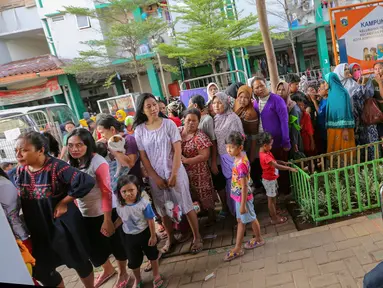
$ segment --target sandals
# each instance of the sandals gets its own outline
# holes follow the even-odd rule
[[[97,288],[104,284],[106,282],[116,274],[117,274],[117,271],[114,271],[114,272],[108,275],[104,275],[102,274],[98,275],[98,276],[95,281],[94,283],[94,287]],[[102,277],[103,276],[105,277]]]
[[[271,220],[271,224],[274,225],[283,224],[287,222],[288,220],[288,218],[286,217],[281,217],[277,220],[279,221],[273,222],[275,221]]]
[[[190,250],[191,254],[195,254],[193,255],[200,253],[203,249],[203,241],[204,240],[200,239],[199,243],[195,243],[194,241]]]
[[[244,248],[248,250],[260,247],[264,245],[265,243],[265,241],[259,242],[257,242],[255,238],[250,239],[249,241],[245,243]]]
[[[163,275],[160,274],[160,277],[153,281],[153,288],[164,288],[167,286],[167,282],[166,284],[163,278]]]
[[[228,262],[240,257],[244,255],[244,251],[242,249],[241,251],[237,253],[238,252],[229,251],[225,256],[223,260],[225,261],[223,262]]]
[[[142,288],[143,284],[143,283],[142,279],[140,282],[136,284],[135,288]],[[131,287],[134,288],[134,286]]]
[[[116,288],[123,288],[127,287],[129,280],[128,278],[127,280],[125,280],[121,282],[117,285],[113,286]],[[135,287],[139,288],[142,286],[137,286]]]

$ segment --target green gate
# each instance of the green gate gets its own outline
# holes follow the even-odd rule
[[[298,160],[293,162],[293,167],[298,169],[298,173],[290,173],[291,184],[294,197],[299,207],[300,213],[300,217],[305,221],[310,221],[319,222],[349,215],[380,207],[380,187],[383,180],[383,160],[380,156],[380,150],[383,142],[378,142],[370,144],[336,152]]]

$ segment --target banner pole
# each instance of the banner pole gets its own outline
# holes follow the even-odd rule
[[[336,44],[336,41],[335,30],[332,15],[333,8],[330,8],[329,11],[329,17],[331,33],[332,38],[332,42],[335,64],[338,65],[339,63],[339,57]]]

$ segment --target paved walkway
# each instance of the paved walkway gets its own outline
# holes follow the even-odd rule
[[[362,287],[363,276],[379,262],[383,260],[383,227],[381,214],[368,215],[336,223],[307,230],[269,237],[265,246],[249,251],[241,258],[228,263],[221,261],[229,247],[205,250],[196,256],[188,254],[172,257],[162,260],[160,268],[162,273],[169,281],[169,288],[181,287],[186,288],[230,287],[259,288],[265,287],[308,288],[330,287],[334,288],[341,287],[347,288]],[[68,287],[82,287],[74,271],[61,267],[61,272]],[[145,287],[151,287],[151,274],[143,272]],[[113,287],[115,278],[101,286],[106,288]],[[215,273],[215,277],[207,281],[203,279],[210,273]]]

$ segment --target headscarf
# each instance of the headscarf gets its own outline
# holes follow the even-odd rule
[[[277,88],[281,85],[283,85],[284,88],[288,96],[287,95],[286,105],[288,109],[289,114],[296,104],[296,102],[291,99],[289,89],[289,85],[288,83],[284,81],[280,81],[277,85],[276,88],[279,89]],[[284,95],[280,95],[281,97]]]
[[[332,72],[326,75],[325,74],[325,79],[329,86],[329,90],[327,103],[326,118],[326,124],[327,128],[354,128],[355,124],[350,99],[349,93],[342,84],[337,74]]]
[[[210,95],[209,92],[209,88],[212,86],[216,86],[219,91],[219,87],[216,83],[212,82],[208,84],[207,89],[208,98],[208,102],[212,100],[213,96],[214,95]]]
[[[251,100],[252,96],[252,90],[249,86],[245,85],[243,85],[238,89],[237,94],[237,98],[234,105],[234,112],[238,115],[241,120],[243,124],[243,127],[245,131],[245,134],[250,135],[254,135],[258,134],[259,124],[259,119],[258,115],[253,106],[253,104]],[[249,99],[249,104],[245,107],[241,107],[238,97],[241,93],[244,93]]]
[[[116,113],[116,118],[118,121],[123,123],[124,122],[127,115],[125,111],[120,109],[120,111],[119,109]],[[118,114],[122,116],[120,117],[118,117]]]
[[[360,70],[359,73],[360,71],[360,75],[358,75],[359,77],[355,78],[353,73],[352,72],[352,71],[354,67],[354,66],[358,66],[359,68],[360,69],[361,69],[361,66],[357,63],[351,63],[349,66],[349,68],[354,80],[356,81],[360,79],[359,78],[362,74],[361,73],[362,71]]]
[[[125,119],[125,126],[127,126],[127,127],[131,125],[133,125],[134,119],[134,117],[132,116],[127,116]]]
[[[226,93],[222,92],[218,92],[213,99],[217,98],[223,103],[224,107],[224,112],[221,114],[215,114],[214,119],[215,132],[217,137],[218,151],[220,155],[227,154],[225,146],[225,140],[228,135],[233,131],[237,131],[244,134],[242,123],[238,116],[232,110],[230,104],[230,98]]]
[[[359,85],[351,78],[345,78],[344,70],[347,63],[344,63],[337,65],[336,68],[335,67],[334,72],[338,77],[341,83],[347,91],[349,94],[351,98],[355,92],[359,87]]]
[[[234,82],[236,83],[232,83],[225,91],[225,93],[235,99],[236,99],[239,94],[238,95],[238,90],[241,86],[246,85],[241,82]],[[252,95],[251,93],[250,96]]]
[[[227,114],[231,112],[233,112],[232,111],[230,103],[230,97],[224,92],[219,92],[212,98],[213,102],[215,98],[217,98],[223,103],[224,107],[224,113],[222,114],[218,114],[215,116],[219,116]]]

